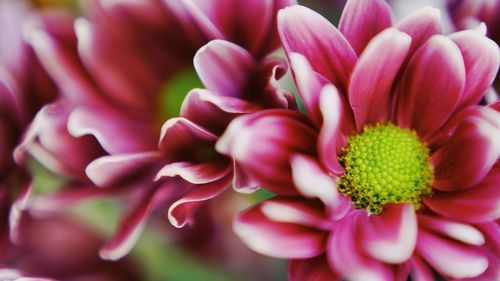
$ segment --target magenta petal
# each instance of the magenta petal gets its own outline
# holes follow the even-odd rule
[[[290,258],[301,259],[314,257],[324,252],[326,239],[326,232],[311,228],[299,225],[272,221],[263,214],[260,207],[262,205],[257,206],[240,213],[234,222],[233,228],[236,233],[245,244],[255,251],[276,258]]]
[[[311,155],[315,154],[315,144],[317,137],[317,133],[310,125],[305,116],[300,113],[289,110],[266,110],[236,118],[216,144],[217,151],[233,158],[260,184],[274,192],[281,194],[296,194],[292,179],[290,163],[290,158],[292,154],[299,152]]]
[[[325,280],[334,281],[340,281],[343,279],[335,273],[330,267],[324,254],[317,257],[308,259],[300,260],[290,260],[288,267],[288,277],[289,281],[327,281]]]
[[[416,281],[435,281],[435,279],[432,272],[425,262],[417,255],[415,254],[411,259],[410,263],[411,263],[412,268],[411,269],[411,280]]]
[[[361,131],[365,124],[374,124],[378,122],[386,122],[390,114],[391,92],[393,88],[394,80],[399,71],[401,66],[405,59],[411,43],[411,38],[404,33],[399,31],[395,28],[391,28],[384,31],[375,37],[368,45],[365,50],[361,55],[353,71],[349,84],[349,101],[355,117],[358,131]]]
[[[180,199],[173,203],[168,210],[168,217],[170,222],[174,227],[181,228],[187,225],[191,225],[194,223],[193,218],[194,213],[203,202],[219,195],[229,187],[231,180],[231,176],[227,176],[217,181],[199,185],[193,185],[192,189]]]
[[[317,13],[303,6],[293,6],[280,11],[278,15],[278,28],[284,49],[288,55],[294,52],[299,53],[305,56],[315,70],[341,89],[347,89],[348,79],[356,61],[356,55],[354,51],[343,35],[327,20]]]
[[[488,260],[474,247],[444,239],[440,237],[425,231],[419,231],[418,236],[417,248],[420,254],[435,270],[444,275],[453,278],[468,278],[475,277],[483,273],[488,268]]]
[[[385,205],[383,211],[380,215],[372,215],[370,216],[360,215],[356,217],[355,226],[356,232],[360,233],[360,242],[361,246],[366,253],[374,258],[387,263],[402,263],[408,260],[411,256],[415,248],[417,237],[417,221],[415,211],[411,204],[398,204],[394,205]]]
[[[430,6],[426,6],[417,10],[401,20],[395,27],[400,30],[411,36],[412,42],[409,52],[410,55],[413,55],[417,49],[425,43],[428,39],[437,34],[441,34],[441,11],[438,9]]]
[[[104,107],[98,106],[77,107],[70,115],[68,121],[68,130],[70,134],[76,137],[81,137],[87,135],[93,135],[98,141],[101,146],[110,154],[131,153],[154,150],[157,136],[157,132],[152,132],[153,126],[146,126],[141,122],[128,118],[124,115],[113,110],[113,108],[108,106]]]
[[[181,118],[171,118],[165,122],[161,129],[161,134],[158,146],[159,146],[160,150],[165,153],[167,159],[190,159],[194,149],[200,149],[212,147],[217,139],[215,135],[200,126],[185,118],[179,117]]]
[[[175,162],[163,166],[161,170],[155,175],[155,180],[158,180],[163,177],[173,177],[178,176],[189,182],[193,184],[203,184],[213,182],[218,180],[229,174],[231,170],[231,166],[226,163],[222,162],[209,162],[203,163],[181,162]]]
[[[78,40],[78,50],[82,59],[92,76],[104,91],[113,101],[117,106],[121,105],[127,108],[135,109],[137,111],[145,111],[152,110],[151,106],[154,104],[153,96],[149,93],[154,92],[160,81],[151,70],[151,66],[142,57],[136,54],[137,50],[132,46],[125,44],[121,45],[120,48],[116,48],[116,39],[108,38],[113,36],[112,32],[96,25],[85,19],[81,18],[75,21],[75,29]]]
[[[261,108],[255,104],[251,103],[239,98],[225,96],[203,89],[192,89],[185,98],[182,104],[181,111],[181,116],[195,123],[200,125],[214,133],[219,135],[223,133],[229,123],[237,116],[246,113],[251,113]]]
[[[313,158],[299,154],[294,156],[291,160],[294,182],[301,194],[309,198],[318,198],[323,202],[328,210],[332,219],[337,220],[345,216],[351,209],[352,203],[348,198],[339,193],[337,187],[335,179],[326,173],[320,165]]]
[[[460,124],[451,139],[432,155],[432,162],[434,166],[435,176],[433,187],[440,190],[449,191],[466,189],[480,182],[488,173],[500,155],[500,129],[489,122],[482,119],[477,119],[473,120],[467,120]]]
[[[330,223],[325,215],[323,206],[316,201],[310,200],[307,201],[302,199],[295,200],[288,198],[278,198],[280,197],[262,202],[260,206],[260,211],[269,219],[275,222],[288,223],[327,230],[331,227]]]
[[[346,279],[356,281],[368,280],[375,281],[388,281],[393,280],[394,273],[392,271],[389,265],[382,263],[363,254],[355,237],[356,237],[353,216],[345,218],[337,225],[335,230],[329,238],[327,256],[330,263],[336,271],[340,273]]]
[[[318,141],[318,149],[320,154],[320,158],[325,166],[334,174],[339,175],[345,172],[344,168],[340,164],[338,160],[338,152],[340,152],[340,148],[344,146],[345,141],[345,137],[341,130],[342,119],[344,110],[342,104],[342,98],[336,88],[331,85],[327,85],[322,89],[320,99],[320,108],[324,121],[320,133]]]
[[[102,246],[99,252],[99,256],[103,259],[108,260],[117,260],[123,257],[130,251],[137,241],[144,228],[150,213],[155,204],[154,199],[157,190],[150,187],[151,189],[144,193],[136,202],[136,203],[122,219],[118,227],[118,229],[110,240],[106,242],[106,244]]]
[[[255,67],[256,63],[250,53],[241,47],[231,42],[220,40],[213,40],[198,50],[194,58],[194,65],[201,80],[206,88],[221,95],[237,97],[240,93],[242,89],[246,86],[250,71]]]
[[[467,106],[477,104],[481,99],[494,80],[500,65],[500,52],[498,46],[495,42],[473,30],[467,30],[449,35],[449,38],[455,42],[459,48],[464,59],[466,74],[465,88],[460,100],[459,108],[463,108]]]
[[[462,223],[439,218],[422,215],[418,217],[420,227],[423,227],[441,235],[449,237],[461,242],[472,245],[481,245],[485,243],[485,239],[482,233],[476,228],[470,225]]]
[[[150,167],[162,159],[161,153],[157,152],[139,152],[141,153],[127,154],[120,154],[100,157],[93,161],[87,166],[86,171],[87,176],[92,180],[92,182],[98,186],[104,187],[109,186],[125,178],[132,173],[142,171],[146,168]]]
[[[405,127],[415,129],[421,138],[425,138],[431,135],[443,125],[452,114],[463,90],[465,81],[465,69],[463,60],[459,49],[451,40],[446,37],[439,35],[435,35],[417,51],[411,60],[403,76],[397,103],[397,120],[399,125]]]
[[[458,220],[462,220],[470,222],[479,222],[495,220],[500,218],[500,197],[498,191],[498,183],[500,180],[500,166],[496,165],[490,172],[480,183],[466,190],[451,192],[434,192],[432,196],[423,198],[425,204],[434,211],[446,217]]]
[[[318,125],[322,123],[322,116],[319,108],[320,92],[324,85],[310,64],[305,57],[298,53],[289,54],[290,65],[301,100],[308,114]]]
[[[235,161],[233,161],[233,187],[235,191],[242,193],[251,193],[255,191],[255,190],[259,188],[259,184],[248,174],[249,173]]]
[[[340,31],[350,43],[352,47],[359,56],[363,52],[369,41],[384,29],[391,27],[392,23],[391,7],[384,0],[373,0],[369,1],[361,0],[351,0],[346,2],[339,24],[339,29]]]
[[[15,244],[19,243],[20,235],[20,226],[21,218],[23,211],[27,210],[30,206],[33,192],[34,191],[33,184],[30,182],[23,186],[14,202],[10,208],[9,215],[9,236],[11,241]]]

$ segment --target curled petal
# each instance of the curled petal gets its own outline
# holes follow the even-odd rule
[[[187,225],[191,225],[194,223],[193,216],[196,211],[204,201],[211,199],[219,195],[229,187],[231,180],[231,176],[226,176],[217,181],[199,185],[193,185],[191,190],[186,193],[183,197],[172,204],[168,211],[168,218],[170,222],[174,227],[181,228]]]
[[[217,143],[216,147],[219,152],[232,157],[258,182],[272,191],[281,194],[296,194],[292,179],[290,163],[290,156],[298,151],[309,155],[315,154],[315,142],[318,134],[310,125],[304,116],[298,112],[286,110],[267,110],[239,117],[232,122],[224,134]]]
[[[231,42],[220,40],[213,40],[198,50],[194,58],[194,65],[201,80],[206,88],[221,95],[237,97],[242,92],[243,88],[247,86],[247,81],[250,71],[257,66],[251,54],[243,48]]]
[[[200,89],[194,89],[188,93],[181,106],[181,116],[208,129],[212,132],[218,135],[221,135],[231,121],[237,116],[244,114],[253,112],[261,108],[257,104],[251,103],[239,98],[224,96],[218,94],[211,91]]]
[[[155,144],[157,137],[157,133],[153,132],[155,126],[150,126],[132,119],[116,111],[110,106],[83,106],[77,108],[71,112],[68,121],[68,130],[70,134],[76,137],[81,137],[87,135],[91,135],[95,137],[104,150],[111,154],[130,153],[155,150]]]
[[[162,160],[162,155],[158,152],[139,152],[141,153],[127,154],[121,154],[105,156],[98,158],[90,163],[86,168],[86,173],[93,183],[101,187],[106,187],[115,184],[119,181],[121,181],[125,178],[130,178],[131,174],[136,174],[146,170]]]
[[[218,156],[213,149],[214,145],[217,139],[217,136],[195,123],[185,118],[179,117],[181,118],[172,118],[166,121],[162,127],[158,146],[168,160],[173,162],[176,161],[185,161],[189,160],[194,161],[206,161]]]
[[[323,207],[316,201],[310,200],[306,201],[301,199],[295,200],[289,198],[283,199],[279,197],[264,201],[260,206],[261,212],[269,219],[276,222],[289,223],[305,226],[327,230],[331,227],[326,217],[325,218]]]
[[[368,44],[368,42],[380,32],[387,28],[391,27],[392,23],[392,15],[390,6],[385,1],[381,0],[363,1],[365,0],[349,0],[345,5],[339,24],[339,30],[344,35],[358,55],[360,55]]]
[[[355,231],[359,232],[361,246],[366,253],[372,257],[384,262],[391,263],[402,263],[408,260],[414,251],[417,238],[417,221],[415,211],[411,204],[398,204],[394,205],[385,205],[383,212],[379,215],[366,216],[360,215],[356,217],[355,226]]]
[[[236,162],[238,161],[233,161],[233,187],[237,192],[244,193],[251,193],[258,189],[259,188],[259,184],[253,179],[243,167]]]
[[[500,153],[500,138],[498,138],[500,130],[487,121],[481,119],[467,120],[459,125],[451,139],[432,155],[432,162],[434,166],[435,176],[433,187],[440,190],[449,191],[466,189],[479,183],[485,177],[499,157]]]
[[[176,162],[165,165],[156,175],[155,178],[156,181],[163,177],[172,177],[179,176],[185,180],[193,184],[203,184],[213,182],[218,180],[228,175],[231,170],[231,166],[225,161],[221,162],[194,163],[190,162]]]
[[[341,89],[347,89],[348,79],[356,61],[357,56],[347,40],[330,22],[317,13],[303,6],[293,6],[281,10],[278,15],[278,29],[285,52],[289,55],[293,52],[299,53],[306,57],[308,61],[312,64],[313,69],[326,78]]]

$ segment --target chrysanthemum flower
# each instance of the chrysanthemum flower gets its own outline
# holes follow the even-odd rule
[[[417,11],[392,27],[391,10],[384,1],[347,1],[338,30],[315,12],[300,6],[284,9],[278,16],[279,32],[292,69],[306,115],[294,111],[272,110],[255,113],[235,119],[217,144],[217,150],[231,156],[261,184],[280,195],[242,213],[235,222],[235,232],[254,250],[271,256],[290,259],[290,280],[406,280],[408,273],[418,280],[433,280],[433,270],[450,279],[498,280],[498,251],[494,251],[499,227],[495,220],[499,218],[498,168],[500,124],[499,102],[484,108],[476,105],[491,84],[499,67],[500,57],[498,46],[484,35],[484,30],[468,30],[444,36],[440,34],[439,10],[427,7]]]
[[[212,39],[226,39],[237,54],[245,56],[234,65],[243,71],[235,74],[236,84],[247,82],[245,75],[252,75],[251,81],[264,84],[255,87],[265,88],[274,68],[273,62],[264,58],[279,46],[279,39],[276,32],[276,14],[278,10],[294,2],[290,0],[254,1],[247,3],[221,0],[213,1],[99,1],[84,2],[87,18],[78,18],[69,29],[69,41],[47,34],[43,23],[34,24],[26,33],[34,48],[63,95],[64,99],[44,109],[38,116],[18,153],[20,159],[25,155],[33,155],[37,150],[51,154],[44,163],[52,170],[88,184],[87,177],[96,185],[112,190],[89,188],[68,189],[45,200],[34,201],[43,203],[44,207],[67,205],[88,197],[105,195],[118,191],[126,191],[130,199],[130,209],[113,238],[102,249],[101,256],[108,259],[118,259],[127,253],[133,245],[152,210],[189,190],[177,179],[153,181],[158,170],[169,161],[176,160],[179,153],[165,157],[163,152],[157,152],[160,135],[160,122],[165,116],[161,110],[162,90],[179,71],[191,65],[194,54],[198,48]],[[52,145],[55,138],[65,139],[63,145]],[[198,157],[193,149],[182,157]],[[68,162],[67,154],[72,154],[76,158]],[[101,148],[93,149],[96,139]],[[258,15],[262,20],[256,24],[254,20]]]

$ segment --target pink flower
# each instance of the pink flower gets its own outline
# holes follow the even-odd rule
[[[2,247],[0,273],[0,280],[15,280],[23,276],[33,276],[48,277],[60,280],[135,280],[141,279],[142,272],[138,269],[138,265],[135,260],[129,258],[116,262],[103,261],[96,254],[103,241],[102,237],[89,228],[77,223],[73,219],[61,216],[41,217],[35,219],[27,214],[22,220],[19,227],[21,235],[16,246],[10,245]],[[29,280],[50,280],[34,278]],[[2,268],[3,264],[8,268]]]
[[[282,10],[278,17],[278,27],[306,115],[289,110],[267,110],[235,119],[217,143],[217,150],[232,157],[258,182],[279,195],[242,213],[235,221],[234,230],[252,249],[270,256],[290,259],[289,274],[292,280],[406,280],[409,274],[416,280],[433,280],[432,269],[447,278],[474,280],[497,280],[498,251],[493,250],[498,239],[498,226],[500,195],[497,191],[498,184],[500,147],[500,118],[498,102],[486,107],[476,105],[491,85],[500,64],[499,47],[478,30],[468,30],[444,36],[440,34],[439,10],[428,7],[422,8],[393,26],[390,9],[384,1],[347,1],[338,30],[316,13],[304,7],[296,6]]]
[[[74,184],[60,193],[35,201],[33,208],[49,209],[70,205],[76,201],[97,196],[122,195],[130,201],[130,208],[115,234],[99,253],[106,259],[118,259],[127,253],[135,243],[151,212],[188,192],[194,186],[176,179],[154,181],[156,174],[164,165],[179,161],[179,156],[196,159],[195,150],[183,155],[179,151],[167,156],[163,134],[159,152],[160,122],[166,116],[159,105],[163,87],[181,71],[188,68],[197,49],[213,39],[225,39],[223,49],[228,45],[239,57],[233,62],[236,69],[234,85],[245,88],[247,92],[243,93],[236,89],[223,89],[222,95],[249,95],[251,89],[265,89],[275,76],[274,68],[281,69],[280,63],[265,57],[280,45],[276,29],[276,11],[295,2],[290,0],[256,1],[242,4],[224,0],[204,1],[85,1],[86,18],[72,19],[69,25],[62,26],[68,37],[53,36],[47,32],[45,22],[35,22],[26,33],[39,57],[62,93],[63,98],[40,112],[16,154],[20,160],[39,151],[48,155],[43,163],[58,174],[69,175]],[[204,66],[200,66],[206,77],[207,87],[226,87]],[[232,161],[220,154],[214,162],[226,164]],[[263,94],[257,93],[247,99],[257,98],[269,103]],[[175,138],[190,139],[189,131],[183,131],[184,135]],[[56,138],[64,139],[63,145],[53,145]],[[185,118],[171,120],[181,127]],[[213,54],[207,54],[204,59],[212,64]],[[205,50],[220,48],[214,43]],[[256,24],[254,20],[257,14],[262,20]],[[89,182],[104,188],[96,189]],[[242,85],[251,81],[257,85]],[[169,139],[174,147],[177,141]],[[68,154],[74,155],[75,159],[69,159]],[[189,143],[177,142],[184,146]],[[283,104],[287,100],[278,100]]]

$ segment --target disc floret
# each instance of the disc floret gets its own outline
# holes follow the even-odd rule
[[[433,171],[427,146],[420,140],[415,132],[390,124],[378,124],[374,126],[369,125],[364,128],[363,132],[348,138],[348,145],[344,148],[339,159],[346,171],[340,178],[338,185],[340,191],[346,195],[350,196],[356,208],[365,208],[370,212],[376,214],[380,213],[384,205],[390,203],[412,203],[417,210],[421,202],[421,197],[431,194],[431,185],[433,178]]]

